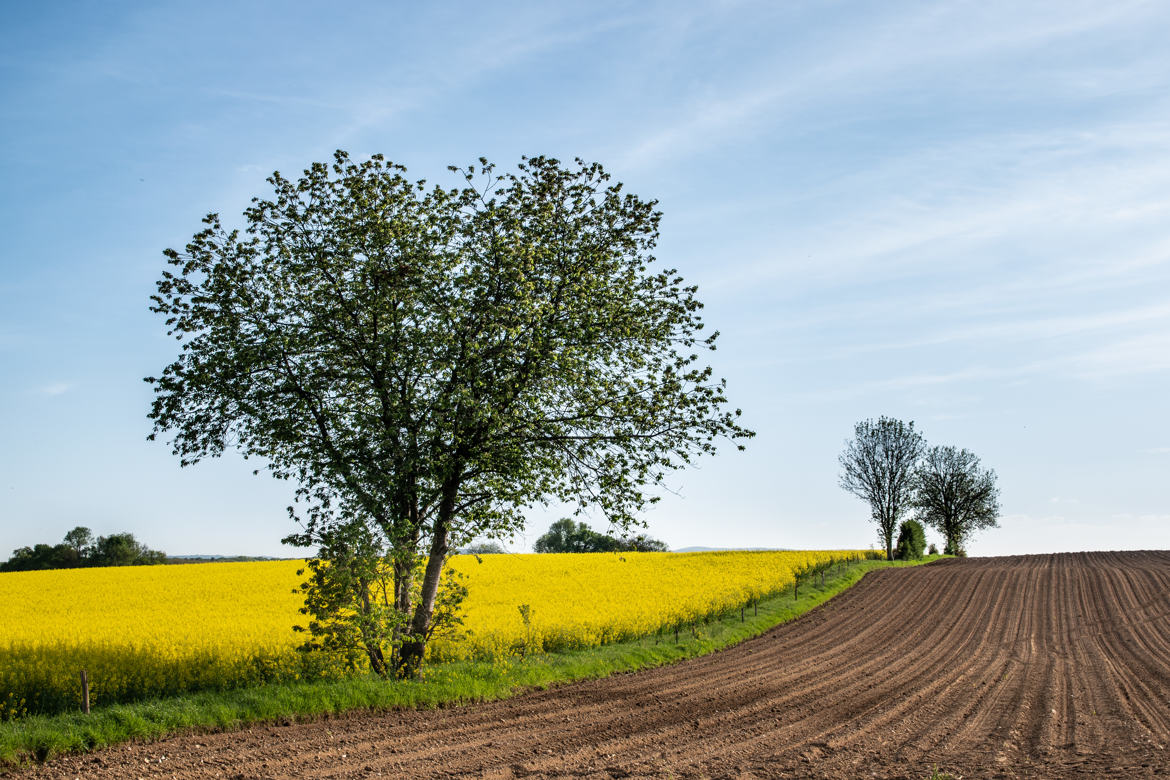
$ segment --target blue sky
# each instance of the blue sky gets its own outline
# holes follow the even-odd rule
[[[999,473],[1003,526],[975,538],[972,554],[1170,547],[1170,54],[1166,3],[1051,3],[344,3],[64,3],[11,6],[0,34],[0,541],[0,558],[17,546],[56,540],[78,523],[103,533],[127,530],[167,552],[286,555],[288,490],[234,456],[181,470],[165,444],[146,442],[150,376],[174,358],[177,347],[147,308],[167,247],[182,247],[211,210],[233,223],[273,169],[290,175],[344,147],[357,157],[379,152],[435,183],[454,184],[445,167],[486,156],[504,167],[531,153],[599,161],[633,193],[660,200],[664,216],[658,257],[699,285],[708,323],[724,333],[712,362],[758,435],[742,454],[730,449],[673,478],[673,492],[645,516],[652,534],[675,546],[866,547],[877,540],[865,506],[837,488],[837,457],[856,420],[885,414],[915,421],[932,443],[968,447]],[[558,512],[537,512],[511,548],[525,551]]]

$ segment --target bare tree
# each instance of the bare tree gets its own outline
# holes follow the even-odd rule
[[[893,536],[900,517],[909,507],[913,494],[915,465],[925,445],[922,435],[914,430],[914,422],[907,423],[883,416],[876,421],[866,420],[856,424],[854,438],[846,442],[846,447],[839,457],[842,470],[839,483],[842,488],[869,503],[872,517],[879,527],[879,534],[884,544],[888,560],[893,560]]]
[[[921,520],[942,533],[946,544],[944,552],[948,554],[962,554],[967,540],[975,530],[998,526],[997,519],[1000,509],[998,501],[999,494],[994,471],[981,469],[979,458],[969,451],[949,446],[937,446],[929,449],[925,454],[915,474],[916,489],[913,504]]]

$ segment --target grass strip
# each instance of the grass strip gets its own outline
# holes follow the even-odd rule
[[[36,716],[0,723],[0,771],[31,761],[45,761],[55,756],[106,747],[131,740],[147,740],[186,730],[221,730],[257,723],[302,720],[353,710],[432,708],[507,698],[524,691],[665,665],[726,648],[803,614],[853,585],[872,569],[924,564],[942,556],[930,556],[918,562],[863,561],[827,574],[825,584],[802,584],[795,600],[791,591],[760,601],[756,610],[748,605],[742,619],[737,609],[720,619],[681,629],[676,644],[674,632],[585,649],[491,662],[452,662],[427,666],[421,680],[387,681],[369,675],[341,681],[273,684],[221,692],[208,692],[112,706],[84,715],[80,713]]]

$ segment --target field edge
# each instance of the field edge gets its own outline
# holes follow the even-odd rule
[[[74,714],[35,716],[0,724],[0,775],[31,762],[43,762],[59,755],[85,752],[137,740],[152,740],[182,732],[218,731],[259,724],[314,720],[357,710],[384,710],[456,706],[507,698],[529,691],[661,666],[715,652],[754,637],[806,613],[857,583],[873,569],[922,565],[943,556],[930,556],[919,561],[862,561],[826,578],[825,584],[805,585],[795,601],[790,592],[759,602],[757,614],[750,607],[742,616],[737,612],[681,631],[676,645],[674,634],[646,637],[589,649],[539,655],[507,662],[452,662],[429,666],[422,681],[388,681],[367,677],[324,683],[274,684],[214,693],[202,693],[114,706],[88,715]]]

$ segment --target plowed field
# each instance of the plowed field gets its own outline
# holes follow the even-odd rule
[[[192,735],[59,760],[27,772],[29,777],[302,777],[313,778],[483,776],[500,778],[528,776],[928,777],[933,767],[966,777],[1127,777],[1170,774],[1170,552],[1126,552],[974,559],[869,573],[860,584],[804,617],[731,649],[674,666],[528,694],[508,701],[443,710],[361,714],[302,724],[258,727],[240,732]]]

